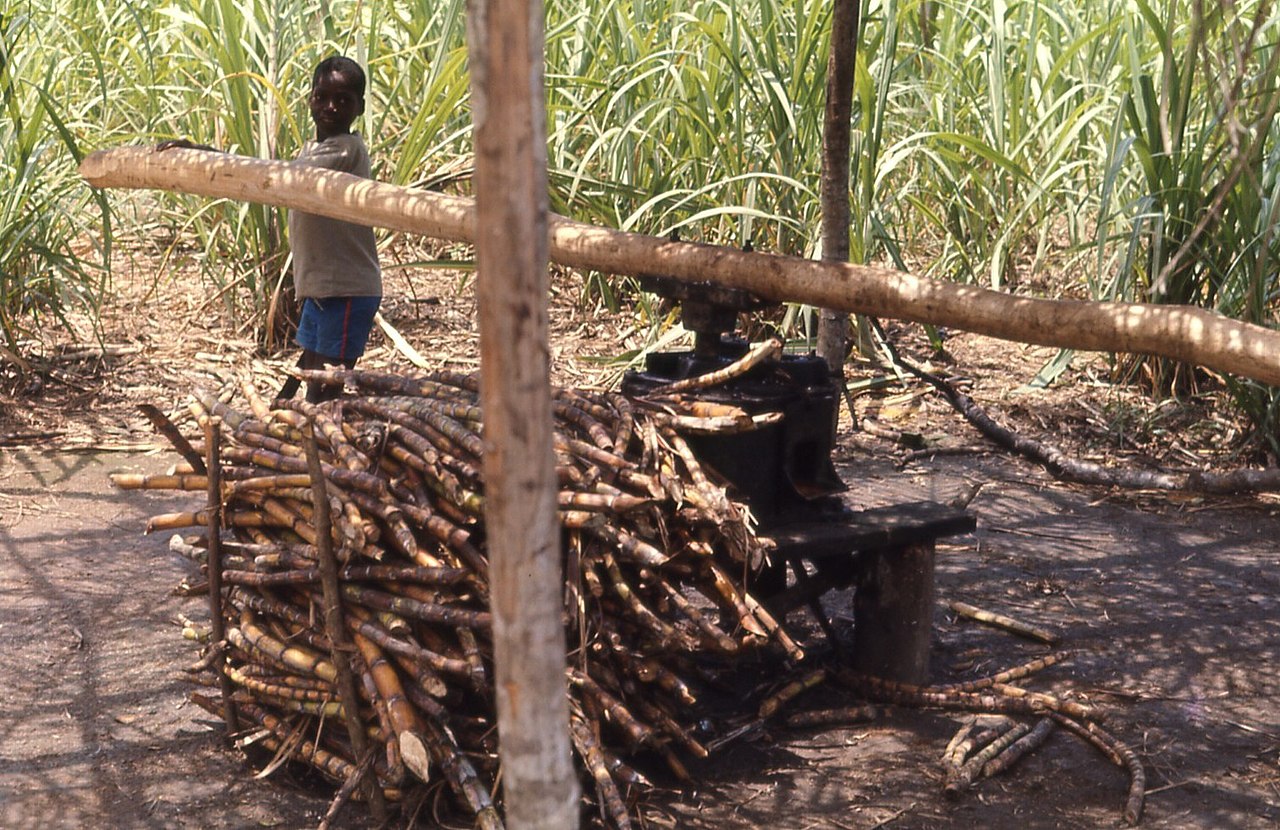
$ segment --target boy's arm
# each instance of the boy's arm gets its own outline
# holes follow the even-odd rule
[[[222,152],[213,146],[197,144],[185,138],[183,139],[174,139],[163,141],[157,144],[156,151],[162,151],[175,148],[203,150],[213,152]]]

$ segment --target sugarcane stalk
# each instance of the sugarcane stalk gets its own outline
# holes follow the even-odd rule
[[[633,697],[632,704],[643,718],[648,720],[655,729],[663,734],[669,741],[673,741],[698,758],[703,759],[709,757],[709,750],[700,742],[693,737],[689,729],[678,722],[661,704],[661,698],[638,694]]]
[[[164,490],[197,491],[208,490],[208,476],[200,474],[148,474],[114,473],[108,477],[112,485],[122,490]]]
[[[1004,684],[1027,677],[1059,662],[1067,656],[1066,651],[1044,655],[1024,664],[1007,669],[993,675],[975,680],[952,684],[947,684],[935,687],[938,692],[971,692],[992,687],[998,684]]]
[[[877,707],[863,704],[840,707],[807,710],[791,713],[786,717],[785,722],[788,727],[834,726],[842,726],[870,722],[878,719],[882,713]]]
[[[427,714],[424,720],[424,734],[429,749],[448,784],[455,793],[469,808],[475,817],[475,826],[481,830],[503,830],[504,825],[489,795],[474,767],[462,752],[446,724],[447,714],[439,704],[429,698],[423,699],[420,693],[411,686],[406,690]]]
[[[467,566],[476,577],[477,588],[486,593],[489,568],[486,556],[471,542],[471,533],[461,528],[446,518],[424,507],[405,504],[401,508],[404,513],[456,556],[457,560]]]
[[[622,830],[629,830],[631,826],[630,819],[626,806],[602,754],[599,741],[586,721],[578,715],[570,715],[570,727],[574,745],[579,755],[595,783],[597,794],[597,804],[602,820]]]
[[[439,567],[442,563],[421,547],[405,518],[404,511],[398,506],[388,501],[372,497],[358,490],[347,490],[348,498],[364,512],[379,519],[386,533],[384,538],[399,552],[419,565],[426,567]]]
[[[1057,712],[1073,717],[1084,719],[1101,718],[1103,713],[1092,707],[1087,706],[1068,700],[1064,700],[1046,693],[1030,691],[1019,687],[1004,683],[996,683],[991,686],[993,691],[1009,697],[1027,700],[1045,710]]]
[[[257,490],[276,493],[293,488],[305,488],[310,487],[311,480],[309,475],[298,473],[257,476],[234,481],[227,489],[226,494],[228,498],[233,498],[243,492]]]
[[[167,438],[174,447],[190,465],[193,472],[199,475],[205,474],[206,470],[204,459],[187,440],[168,417],[152,404],[139,404],[139,409],[162,435]]]
[[[1146,776],[1144,768],[1134,752],[1100,727],[1092,723],[1084,724],[1068,716],[1058,713],[1049,713],[1054,721],[1085,740],[1099,750],[1114,764],[1127,770],[1131,778],[1122,817],[1127,825],[1136,826],[1140,821],[1144,805]]]
[[[360,633],[397,657],[402,657],[410,661],[415,665],[420,664],[437,673],[466,678],[473,678],[472,666],[465,659],[448,656],[426,648],[414,640],[397,638],[374,621],[369,611],[358,606],[352,606],[351,611],[355,626]],[[434,685],[430,688],[434,691],[439,691]]]
[[[617,449],[612,436],[602,423],[575,401],[566,400],[564,396],[558,396],[553,401],[553,409],[556,415],[564,424],[573,426],[586,433],[594,445],[604,451],[612,453]]]
[[[758,710],[758,718],[767,719],[773,717],[786,704],[804,692],[813,689],[825,682],[828,677],[828,672],[824,668],[819,668],[789,682],[762,702]]]
[[[353,774],[355,767],[350,761],[304,738],[300,740],[291,736],[291,731],[280,718],[261,706],[243,700],[240,707],[256,722],[268,730],[283,744],[295,746],[290,753],[296,759],[310,765],[336,782],[343,782]]]
[[[961,726],[949,741],[942,755],[942,765],[949,771],[959,769],[968,755],[973,749],[975,745],[974,737],[976,726],[976,716],[971,716],[963,722]]]
[[[1056,644],[1059,639],[1057,635],[1042,628],[1022,622],[1006,615],[986,610],[961,601],[950,601],[949,607],[958,614],[1010,632],[1020,636],[1050,645]]]
[[[329,830],[337,819],[346,804],[363,784],[374,765],[375,753],[371,750],[363,755],[363,760],[356,766],[353,773],[344,781],[335,794],[319,825],[317,830]]]
[[[782,341],[777,338],[771,338],[751,347],[743,357],[720,369],[660,386],[649,392],[649,397],[661,397],[694,390],[704,390],[727,382],[746,374],[753,368],[768,360],[780,356],[782,349]]]
[[[654,580],[674,606],[688,619],[692,622],[701,636],[703,644],[725,655],[733,655],[740,652],[740,644],[713,622],[686,597],[683,592],[669,581],[659,577]]]
[[[273,683],[250,675],[237,667],[228,665],[225,670],[229,678],[236,684],[258,694],[286,700],[325,703],[333,702],[334,694],[332,687],[328,686],[322,689],[297,687],[280,683]]]
[[[238,626],[227,630],[227,639],[236,647],[247,651],[256,650],[266,655],[282,666],[292,670],[316,676],[331,683],[336,680],[336,672],[332,663],[319,655],[297,646],[287,645],[269,635],[243,615]]]
[[[711,579],[709,583],[699,583],[695,585],[710,598],[717,599],[735,612],[739,625],[750,634],[765,640],[769,635],[746,604],[743,593],[722,569],[711,563],[706,570]],[[708,584],[713,591],[705,590]]]
[[[840,666],[835,671],[837,678],[851,688],[879,702],[890,703],[903,706],[930,707],[953,710],[1011,714],[1030,714],[1043,715],[1046,711],[1045,705],[1025,698],[967,692],[939,692],[930,687],[923,687],[858,673]]]
[[[1044,717],[1039,720],[1034,728],[1011,744],[1001,753],[984,764],[982,770],[982,777],[991,777],[1007,770],[1032,751],[1042,745],[1049,737],[1054,727],[1055,721],[1049,717]]]
[[[606,543],[628,560],[637,564],[649,567],[660,567],[666,564],[669,558],[654,546],[630,533],[607,523],[597,514],[581,514],[576,511],[565,511],[561,516],[565,526],[584,531]]]
[[[455,606],[427,603],[402,596],[398,596],[352,584],[342,585],[342,594],[353,601],[369,607],[392,612],[410,618],[441,625],[488,630],[492,624],[492,616],[489,612]]]
[[[459,626],[453,630],[462,649],[464,657],[469,666],[470,674],[475,688],[487,697],[490,692],[488,681],[488,672],[474,627],[466,626]]]
[[[370,725],[369,730],[371,735],[376,731],[376,741],[382,744],[385,757],[386,779],[399,784],[403,783],[405,772],[405,766],[387,702],[380,694],[372,674],[360,659],[353,657],[353,672],[358,674],[364,699],[369,702],[376,719],[376,726]],[[371,752],[377,747],[370,747]]]
[[[683,705],[690,706],[697,702],[697,697],[688,684],[665,664],[653,657],[638,657],[623,651],[625,664],[629,664],[630,673],[645,684],[655,684]],[[689,651],[696,651],[697,646],[696,642]]]
[[[384,702],[406,767],[424,782],[430,781],[430,760],[422,734],[422,728],[416,711],[406,697],[398,676],[377,645],[357,632],[353,638],[368,667],[377,689]]]
[[[1011,723],[1008,727],[982,747],[971,757],[958,767],[949,769],[947,779],[944,785],[944,795],[949,799],[958,798],[982,772],[986,764],[1030,731],[1030,727],[1022,723]]]
[[[629,744],[634,747],[646,746],[654,743],[654,732],[652,728],[635,717],[624,703],[608,692],[594,679],[588,674],[576,669],[570,669],[567,675],[572,686],[581,690],[584,701],[588,701],[591,706],[598,709],[626,738]]]
[[[695,650],[696,646],[689,637],[653,612],[637,595],[622,573],[617,561],[608,550],[601,551],[599,560],[608,578],[608,584],[630,612],[634,620],[653,633],[658,643],[666,647],[678,650]]]
[[[641,773],[612,752],[606,746],[601,745],[600,750],[606,766],[614,780],[620,783],[632,786],[649,788],[653,787],[653,783]]]

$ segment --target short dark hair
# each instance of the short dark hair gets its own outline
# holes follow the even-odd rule
[[[312,81],[314,87],[322,75],[333,72],[337,72],[348,78],[360,97],[364,97],[366,86],[366,77],[363,69],[356,61],[341,55],[333,55],[321,61],[315,68]]]

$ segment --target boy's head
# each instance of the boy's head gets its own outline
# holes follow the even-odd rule
[[[364,111],[365,75],[358,63],[344,56],[333,56],[320,62],[315,69],[311,94],[309,100],[310,111],[317,130],[317,139],[323,140],[332,136],[348,133],[353,122]]]

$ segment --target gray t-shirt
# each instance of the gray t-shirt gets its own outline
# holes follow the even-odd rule
[[[290,209],[288,223],[293,256],[293,275],[298,299],[343,296],[382,296],[382,283],[373,228]],[[293,163],[349,173],[365,178],[370,178],[370,157],[362,138],[356,132],[331,137],[322,141],[308,141]]]

